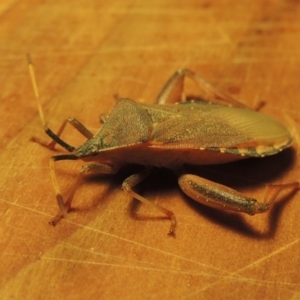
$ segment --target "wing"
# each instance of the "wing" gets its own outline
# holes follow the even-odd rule
[[[269,146],[281,148],[290,143],[292,138],[288,130],[280,123],[274,119],[264,114],[247,109],[213,104],[213,105],[206,104],[202,105],[194,104],[189,105],[177,105],[171,113],[165,118],[156,118],[153,123],[153,128],[150,141],[153,146],[165,145],[165,147],[190,148],[196,149],[205,148],[228,148],[239,147],[246,148],[264,146]],[[154,115],[158,115],[157,111]]]

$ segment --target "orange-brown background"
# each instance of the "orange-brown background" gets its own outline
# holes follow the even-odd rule
[[[99,128],[98,118],[113,107],[115,94],[151,103],[165,81],[176,69],[188,66],[219,88],[253,107],[262,100],[267,102],[262,111],[276,117],[289,127],[295,137],[293,148],[273,157],[246,161],[215,168],[189,168],[191,172],[228,184],[262,200],[264,193],[264,184],[270,182],[280,183],[299,180],[299,162],[300,54],[300,2],[290,0],[233,1],[125,0],[110,1],[84,0],[66,1],[36,0],[2,0],[0,7],[0,146],[0,209],[1,215],[0,236],[0,299],[256,299],[300,299],[300,221],[300,194],[282,199],[270,213],[252,217],[221,212],[198,205],[183,195],[177,186],[175,176],[168,171],[158,170],[137,188],[143,195],[175,212],[178,220],[177,238],[166,236],[169,224],[158,212],[133,200],[120,189],[121,181],[132,172],[129,167],[115,176],[90,177],[77,193],[74,202],[77,209],[54,229],[47,223],[57,210],[49,173],[48,162],[51,151],[29,141],[32,135],[47,139],[43,132],[26,67],[25,54],[30,52],[35,62],[37,77],[46,117],[50,128],[57,129],[66,116],[76,116],[94,132]],[[57,162],[57,172],[62,191],[66,196],[80,168],[80,162]],[[63,136],[70,144],[79,145],[84,139],[69,126]]]

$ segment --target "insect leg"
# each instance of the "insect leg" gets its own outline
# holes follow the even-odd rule
[[[50,135],[49,133],[49,129],[45,125],[44,127],[46,134],[48,134],[52,139],[53,140],[49,143],[45,142],[36,137],[32,137],[31,140],[40,144],[52,150],[53,150],[55,146],[57,143],[62,144],[58,141],[60,140],[60,136],[64,130],[67,124],[70,124],[76,129],[84,136],[88,139],[92,138],[94,134],[90,132],[81,122],[74,118],[72,118],[68,117],[70,118],[68,118],[64,120],[56,134],[51,131]],[[65,148],[67,147],[62,146]]]
[[[227,95],[224,94],[216,90],[212,85],[208,83],[201,77],[192,71],[188,69],[183,69],[175,72],[170,78],[160,92],[156,99],[156,103],[161,104],[169,103],[173,103],[185,100],[184,91],[184,81],[186,77],[192,79],[199,87],[203,94],[200,95],[202,100],[205,100],[209,102],[221,103],[234,106],[241,107],[246,107],[243,104]]]
[[[300,188],[299,182],[284,184],[271,185],[267,186],[265,197],[263,202],[258,202],[256,199],[245,196],[235,190],[194,175],[186,174],[179,177],[179,184],[183,192],[190,197],[200,203],[212,207],[227,210],[246,213],[252,215],[265,212],[271,207],[280,192],[288,189],[294,192]]]
[[[173,212],[170,211],[163,207],[152,202],[138,194],[133,191],[132,188],[136,185],[142,181],[147,177],[150,172],[150,168],[145,168],[142,172],[134,174],[125,179],[122,185],[123,190],[130,194],[132,197],[159,210],[169,218],[171,222],[171,225],[168,234],[169,235],[175,236],[176,218]]]
[[[76,180],[68,198],[65,203],[61,194],[56,175],[55,173],[54,162],[59,160],[72,159],[77,159],[76,155],[69,154],[71,155],[61,155],[53,156],[50,161],[50,171],[52,182],[56,195],[57,203],[58,201],[59,210],[58,214],[49,222],[54,226],[58,223],[60,219],[64,217],[71,209],[71,205],[73,200],[74,195],[77,189],[81,184],[86,173],[110,174],[115,174],[119,170],[120,166],[107,164],[92,163],[85,165],[83,165]]]
[[[156,99],[155,103],[159,104],[174,103],[182,101],[184,101],[185,97],[183,93],[184,91],[184,84],[185,74],[184,70],[178,70],[170,77],[156,98]]]

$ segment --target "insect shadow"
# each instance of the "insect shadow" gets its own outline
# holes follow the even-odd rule
[[[247,189],[247,194],[251,195],[251,189],[261,189],[263,192],[267,183],[274,182],[285,173],[292,168],[296,159],[296,152],[292,147],[278,154],[275,158],[271,156],[263,159],[255,158],[251,158],[247,160],[220,165],[206,166],[189,166],[188,171],[203,177],[233,188],[239,190]],[[291,191],[281,195],[275,203],[268,214],[267,229],[262,232],[261,228],[256,228],[250,225],[247,221],[248,216],[223,210],[215,209],[201,204],[192,200],[183,193],[185,201],[202,216],[215,223],[241,234],[254,238],[258,238],[265,239],[274,237],[276,233],[279,220],[284,212],[284,207],[297,191]],[[255,216],[250,217],[255,219]]]

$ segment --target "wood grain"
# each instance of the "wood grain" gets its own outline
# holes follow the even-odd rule
[[[175,176],[167,170],[158,170],[137,188],[141,194],[175,212],[178,220],[177,237],[172,239],[166,235],[170,223],[156,211],[131,199],[120,190],[121,182],[133,171],[128,167],[115,176],[89,177],[76,194],[74,202],[76,210],[54,228],[47,223],[57,210],[49,173],[48,161],[53,152],[30,141],[31,136],[47,139],[43,132],[32,90],[24,55],[30,51],[35,63],[38,83],[48,124],[55,131],[67,116],[75,116],[95,133],[99,127],[99,115],[104,115],[114,106],[114,94],[151,103],[168,77],[178,68],[186,67],[195,71],[217,87],[253,107],[262,100],[266,103],[262,111],[279,119],[289,127],[295,137],[294,147],[276,156],[209,168],[189,167],[190,172],[227,184],[259,199],[264,196],[264,184],[299,181],[300,35],[300,7],[298,1],[286,0],[239,1],[235,0],[198,1],[156,0],[149,2],[138,0],[97,1],[87,0],[62,1],[38,0],[2,0],[0,7],[0,106],[1,110],[0,169],[0,209],[2,220],[0,227],[0,299],[247,299],[300,299],[299,251],[300,235],[300,195],[284,196],[269,213],[253,217],[222,212],[196,204],[181,193],[177,185]],[[63,194],[67,195],[82,163],[59,162],[56,168]],[[69,126],[63,136],[70,144],[77,145],[85,141]],[[64,152],[58,147],[57,153]]]

